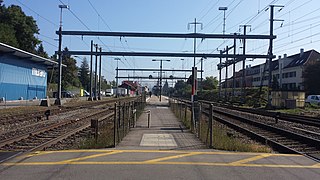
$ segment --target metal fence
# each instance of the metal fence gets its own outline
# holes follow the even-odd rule
[[[143,95],[139,96],[136,100],[128,102],[119,102],[114,104],[114,111],[113,132],[113,137],[114,147],[121,142],[123,138],[127,135],[131,128],[133,128],[136,126],[136,122],[137,118],[141,115],[146,105],[146,97],[144,93]]]
[[[194,116],[191,109],[192,105],[190,101],[187,101],[182,99],[174,98],[170,98],[169,102],[170,106],[171,109],[178,118],[182,121],[184,125],[194,133],[195,133],[198,138],[209,147],[212,147],[213,145],[213,104],[209,104],[201,102],[197,102],[195,105],[195,109]]]

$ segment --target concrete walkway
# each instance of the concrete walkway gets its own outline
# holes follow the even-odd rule
[[[147,105],[145,109],[145,113],[142,114],[138,120],[136,128],[132,128],[130,132],[116,148],[117,149],[136,149],[171,150],[185,150],[206,149],[205,145],[201,142],[187,129],[183,125],[175,116],[171,111],[169,107],[168,98],[163,96],[160,103],[158,96],[153,96],[147,99]],[[150,128],[148,128],[148,109],[151,113],[150,124]]]

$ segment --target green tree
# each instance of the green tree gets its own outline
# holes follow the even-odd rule
[[[108,84],[108,81],[103,77],[105,76],[100,77],[102,78],[101,87],[102,90],[111,89],[111,84]]]
[[[311,64],[307,66],[303,73],[304,80],[304,84],[305,88],[307,94],[319,94],[320,92],[320,84],[318,79],[320,76],[320,62],[316,62],[315,64]]]
[[[40,56],[45,58],[49,58],[48,54],[46,53],[42,44],[42,42],[38,47],[36,51],[36,54]]]
[[[90,71],[89,66],[87,59],[84,57],[81,63],[81,65],[79,71],[79,79],[83,88],[88,91],[89,91],[90,83],[90,73],[89,75]]]
[[[207,79],[203,80],[202,85],[203,90],[210,90],[217,89],[218,81],[216,78],[217,77],[209,76],[211,77],[207,77],[205,78]]]
[[[78,77],[78,68],[76,65],[76,60],[69,55],[63,55],[62,58],[62,63],[67,66],[65,67],[63,67],[62,70],[62,89],[65,89],[63,90],[70,88],[70,86],[80,87],[81,85],[81,84]],[[66,47],[63,51],[65,52],[69,50]]]
[[[175,93],[176,95],[181,96],[181,95],[184,96],[187,92],[191,92],[191,86],[192,85],[188,84],[182,80],[178,80],[176,84],[175,85],[174,90],[175,88]]]
[[[39,34],[39,30],[35,20],[34,20],[32,16],[26,16],[20,7],[16,5],[12,5],[7,8],[1,5],[0,18],[0,41],[7,44],[11,45],[26,51],[33,53],[35,53],[37,45],[40,43],[40,40],[35,37],[35,34]]]

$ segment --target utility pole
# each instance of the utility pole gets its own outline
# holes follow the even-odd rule
[[[271,94],[272,84],[272,57],[270,57],[269,60],[269,69],[268,86],[268,100],[267,107],[270,108],[272,107],[272,98]],[[282,20],[275,20],[274,17],[274,7],[283,7],[285,6],[275,5],[270,5],[270,36],[273,36],[273,25],[274,21],[284,21]],[[269,43],[269,53],[267,53],[271,56],[273,56],[273,40],[274,39],[270,38]]]
[[[118,65],[118,61],[122,60],[119,58],[115,58],[113,59],[117,61],[116,75],[116,96],[118,99],[118,81],[119,75],[118,77],[119,73],[118,75],[119,70]]]
[[[233,88],[232,93],[234,98],[235,96],[235,89],[236,85],[235,78],[235,74],[236,62],[236,58],[233,58]],[[233,47],[234,51],[234,55],[236,55],[236,38],[234,38],[234,43]],[[237,34],[235,33],[234,33],[235,35]]]
[[[94,81],[94,90],[95,88],[94,95],[94,100],[97,100],[97,90],[98,92],[97,87],[97,81],[98,69],[98,65],[97,67],[98,63],[98,55],[96,55],[95,62],[95,72],[94,76],[95,74]],[[95,44],[96,52],[98,52],[98,44]]]
[[[219,99],[221,98],[221,94],[222,86],[221,88],[222,84],[221,74],[222,68],[222,59],[220,56],[219,61],[219,66],[218,64],[219,73]],[[223,53],[221,49],[220,51],[220,55],[224,54]]]
[[[60,21],[59,34],[59,38],[58,55],[58,67],[59,65],[58,72],[58,93],[57,91],[58,95],[57,98],[55,102],[56,105],[62,105],[61,97],[61,93],[62,77],[62,9],[67,9],[70,7],[66,5],[59,5],[58,7],[61,9],[60,14]]]
[[[197,27],[196,29],[197,25],[201,25],[201,29],[203,29],[203,24],[199,22],[196,21],[196,17],[195,20],[193,23],[188,23],[188,31],[190,29],[190,25],[194,25],[194,34],[196,34],[196,33]],[[196,38],[194,38],[194,54],[196,54]],[[193,67],[195,67],[196,62],[196,58],[194,55],[194,62]]]
[[[228,99],[227,93],[228,83],[228,64],[229,66],[228,61],[228,53],[229,49],[227,45],[226,47],[226,62],[225,60],[226,66],[225,81],[225,101],[229,100]]]
[[[90,94],[88,100],[91,101],[93,100],[92,93],[93,93],[92,90],[93,90],[92,88],[93,78],[92,74],[93,76],[93,54],[92,56],[93,51],[93,47],[94,43],[93,45],[93,40],[91,40],[91,48],[90,63]]]
[[[242,71],[243,69],[242,77],[242,87],[241,91],[242,99],[242,103],[245,103],[245,93],[246,81],[245,79],[246,75],[246,71],[245,62],[246,58],[244,57],[242,61]],[[243,51],[243,55],[247,54],[246,53],[246,40],[244,37],[243,42],[243,48],[242,46]],[[249,25],[243,25],[239,27],[243,27],[244,33],[242,34],[246,35],[246,31],[247,27],[252,27]]]
[[[100,55],[99,64],[99,89],[98,87],[99,91],[98,100],[99,100],[103,99],[101,97],[101,80],[102,82],[101,72],[102,66],[101,68],[102,64],[100,63],[102,63],[101,59],[102,61],[102,55]],[[99,48],[100,52],[102,52],[102,48],[101,47]]]
[[[229,8],[225,7],[219,7],[219,11],[220,10],[224,11],[223,26],[223,36],[225,33],[225,29],[226,23],[225,22],[226,20],[225,11]]]
[[[197,81],[196,76],[197,78],[196,61],[196,56],[195,58],[196,50],[196,38],[194,38],[194,61],[192,69],[192,92],[191,96],[192,108],[191,107],[192,115],[192,123],[194,123],[195,125],[196,119],[195,121],[196,116],[195,109],[195,102],[199,101],[197,100]],[[196,17],[195,20],[193,23],[189,23],[188,25],[188,29],[190,29],[190,25],[194,25],[194,34],[196,34],[196,27],[197,25],[201,25],[201,29],[203,29],[203,24],[199,22],[196,21]]]
[[[160,88],[160,102],[161,102],[162,88],[162,65],[163,61],[165,61],[169,62],[171,60],[161,60],[163,59],[159,60],[154,59],[151,61],[160,61],[160,86],[159,84]]]

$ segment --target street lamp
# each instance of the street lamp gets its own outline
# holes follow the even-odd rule
[[[220,10],[224,11],[223,26],[223,36],[225,33],[225,20],[226,22],[225,11],[229,8],[225,7],[219,7],[219,11]]]
[[[59,5],[58,7],[61,9],[60,14],[60,21],[59,34],[59,38],[58,55],[58,67],[59,65],[58,74],[58,96],[55,102],[56,105],[61,105],[61,92],[62,76],[62,54],[61,50],[62,46],[62,9],[67,9],[70,7],[66,5]]]
[[[162,62],[165,61],[169,62],[171,60],[158,60],[154,59],[151,61],[160,61],[160,103],[161,101],[162,87]]]
[[[119,58],[115,58],[113,59],[117,61],[116,75],[116,87],[117,85],[116,90],[116,97],[118,97],[118,68],[119,70],[118,66],[118,62],[122,60]]]

